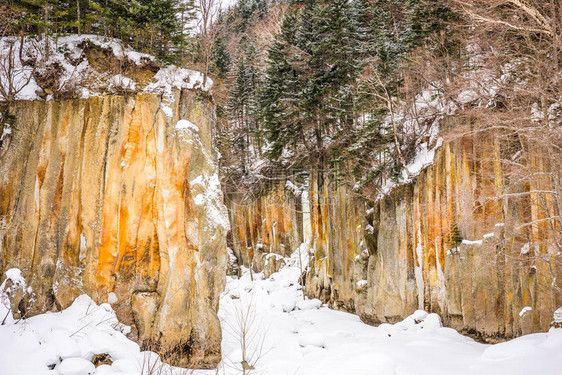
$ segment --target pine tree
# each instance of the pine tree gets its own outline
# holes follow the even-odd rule
[[[268,10],[268,1],[266,0],[256,0],[256,10],[259,18],[261,19],[267,14]]]
[[[212,69],[213,73],[222,78],[225,78],[230,68],[231,63],[232,63],[230,54],[225,44],[223,37],[218,37],[213,46],[212,55]]]
[[[427,0],[423,1],[417,0],[408,0],[407,5],[408,27],[412,46],[419,46],[430,36],[442,31],[451,32],[451,24],[458,19],[450,7],[440,0]],[[454,38],[445,38],[447,44],[452,43],[449,48],[455,43]],[[436,48],[433,44],[430,48]]]
[[[371,32],[374,37],[373,42],[373,51],[376,58],[378,72],[385,82],[386,88],[394,94],[401,83],[400,78],[395,75],[403,64],[406,54],[411,50],[414,35],[411,31],[410,26],[405,8],[407,4],[401,0],[377,0],[373,2],[373,19],[371,23]]]
[[[299,17],[298,28],[295,35],[295,41],[289,41],[289,43],[294,44],[300,48],[303,51],[309,54],[311,53],[311,45],[316,41],[317,33],[313,22],[318,5],[316,0],[304,0],[304,7]]]
[[[231,123],[237,130],[236,139],[243,155],[244,162],[244,166],[249,165],[250,147],[257,145],[256,149],[259,153],[260,145],[258,119],[258,106],[257,89],[259,82],[259,71],[257,67],[257,52],[253,43],[244,37],[238,54],[239,58],[233,84],[229,93],[229,99],[228,108],[230,112],[230,117]]]
[[[308,79],[307,86],[303,95],[304,100],[303,105],[309,125],[313,127],[318,161],[323,164],[324,144],[324,136],[330,133],[336,137],[346,122],[353,104],[353,100],[349,86],[353,84],[361,68],[359,57],[353,47],[358,44],[357,34],[353,32],[349,0],[334,0],[332,1],[325,1],[315,8],[312,22],[314,34],[308,46],[311,55],[308,61],[308,66],[312,73]]]
[[[194,37],[192,37],[192,32],[196,24],[198,16],[198,2],[195,0],[179,0],[177,12],[177,16],[179,20],[179,34],[173,43],[175,48],[175,55],[177,62],[183,61],[188,58],[192,62],[196,53],[196,43]]]
[[[298,23],[299,19],[296,14],[292,12],[288,12],[284,17],[282,21],[282,26],[280,32],[280,36],[284,42],[289,45],[298,46],[298,37],[297,33],[299,32],[299,27],[300,27]]]
[[[353,48],[362,61],[363,62],[371,55],[373,39],[370,31],[371,15],[371,2],[368,0],[352,0],[351,5],[351,18],[350,16],[351,24],[351,31],[354,35],[354,43]]]
[[[248,93],[246,105],[247,109],[247,127],[252,137],[257,137],[259,140],[258,111],[258,102],[257,91],[260,84],[260,72],[258,66],[258,54],[254,43],[252,42],[246,47],[245,60],[247,64],[248,78]]]
[[[291,46],[289,42],[295,40],[294,16],[289,14],[283,19],[281,30],[268,50],[268,59],[269,63],[265,73],[265,77],[260,96],[261,109],[266,137],[269,143],[268,156],[273,159],[278,159],[286,147],[295,147],[304,141],[300,107],[303,83],[302,81],[303,73],[289,63],[289,58],[291,54]]]
[[[26,25],[32,33],[50,34],[56,31],[58,24],[58,19],[60,16],[61,10],[58,5],[58,1],[54,0],[15,0],[13,6],[18,10],[24,12],[25,18],[21,19],[20,22]]]

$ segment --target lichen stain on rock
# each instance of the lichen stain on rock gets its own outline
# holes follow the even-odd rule
[[[216,174],[216,162],[211,144],[211,132],[215,122],[214,107],[210,101],[198,98],[197,92],[175,92],[176,100],[172,103],[174,118],[166,118],[159,95],[141,94],[125,98],[121,96],[92,97],[80,100],[15,103],[13,109],[17,122],[13,138],[3,144],[0,154],[0,214],[3,224],[0,230],[0,272],[15,267],[22,269],[35,293],[33,314],[68,307],[79,294],[86,293],[99,303],[110,301],[120,320],[133,326],[137,338],[151,342],[179,366],[214,367],[220,360],[221,331],[217,315],[219,295],[224,286],[226,265],[226,228],[215,223],[211,226],[204,206],[194,205],[190,182],[195,176]],[[198,125],[199,134],[174,129],[175,122],[184,118]],[[184,355],[180,359],[172,349],[180,347]],[[220,203],[216,210],[226,216],[226,208]]]

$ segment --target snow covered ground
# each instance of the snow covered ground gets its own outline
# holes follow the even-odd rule
[[[223,295],[219,314],[223,324],[223,344],[224,361],[218,371],[200,370],[193,372],[161,365],[154,353],[140,352],[138,345],[126,338],[127,327],[119,324],[109,304],[96,305],[86,296],[82,296],[69,308],[59,313],[50,313],[37,316],[18,322],[7,318],[7,324],[0,326],[0,375],[25,375],[46,374],[59,375],[106,374],[191,374],[200,375],[223,374],[242,374],[242,359],[247,358],[249,374],[288,375],[391,375],[449,375],[466,374],[553,375],[562,373],[562,329],[551,329],[549,333],[532,334],[502,344],[490,345],[479,344],[449,328],[441,327],[439,316],[418,311],[401,323],[374,327],[362,323],[357,316],[328,309],[317,300],[304,300],[297,281],[300,273],[296,253],[281,271],[266,279],[260,274],[255,274],[253,282],[246,269],[241,279],[229,278],[226,291]],[[94,354],[107,353],[114,361],[112,365],[103,365],[95,369],[89,362]],[[0,315],[4,316],[8,310],[0,306]],[[242,337],[246,337],[246,345],[241,345]]]
[[[67,94],[67,96],[85,98],[93,96],[103,96],[110,93],[136,92],[162,94],[167,101],[173,100],[173,89],[200,89],[204,91],[211,90],[213,82],[209,77],[204,84],[203,73],[171,65],[164,66],[153,56],[135,51],[131,47],[123,45],[119,40],[93,35],[70,35],[65,37],[50,38],[48,46],[32,37],[25,37],[23,45],[18,37],[0,37],[0,101],[4,100],[2,91],[14,95],[15,100],[40,100],[43,92],[37,81],[38,76],[50,76],[52,69],[57,71],[55,87],[50,88]],[[155,65],[161,67],[147,85],[143,87],[131,77],[125,76],[131,72],[124,71],[118,74],[110,71],[98,70],[87,58],[85,50],[87,44],[91,44],[112,52],[117,60],[135,65],[139,68]],[[53,98],[52,94],[45,93],[47,101]]]

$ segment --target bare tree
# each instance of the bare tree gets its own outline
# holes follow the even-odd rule
[[[240,302],[235,304],[235,318],[234,322],[225,322],[239,343],[242,357],[240,363],[240,367],[234,363],[228,365],[237,371],[241,371],[243,375],[248,375],[254,372],[259,362],[265,354],[265,339],[268,331],[257,321],[257,317],[255,307],[253,300],[253,294],[251,294],[249,301]]]
[[[22,57],[24,53],[25,45],[23,38],[5,38],[3,42],[6,45],[0,51],[0,91],[1,99],[8,103],[12,103],[20,92],[31,82],[35,68],[35,64],[28,66]]]
[[[217,36],[219,30],[218,29],[216,23],[217,18],[220,13],[222,5],[222,0],[199,0],[199,9],[200,17],[199,21],[200,45],[200,51],[203,67],[202,67],[204,76],[203,81],[203,86],[205,86],[207,81],[209,68],[210,58],[212,50],[212,46]]]
[[[528,222],[521,223],[515,228],[518,232],[547,230],[558,251],[562,250],[562,172],[559,162],[562,157],[562,2],[554,0],[452,0],[468,22],[477,51],[473,53],[477,62],[477,73],[456,79],[456,84],[462,87],[471,86],[481,91],[493,85],[496,93],[492,99],[493,105],[489,108],[476,107],[465,109],[465,116],[478,117],[478,125],[468,130],[471,134],[493,131],[515,147],[510,154],[506,148],[498,161],[504,170],[509,170],[511,185],[496,199],[528,199],[533,210]]]
[[[406,164],[405,159],[401,150],[398,138],[398,132],[396,120],[395,111],[393,100],[386,86],[378,73],[376,68],[372,69],[372,73],[378,86],[379,86],[379,90],[382,90],[382,95],[377,93],[378,90],[372,90],[372,95],[381,100],[385,103],[389,113],[393,131],[393,138],[396,151],[401,164],[408,178],[412,176],[411,175]]]
[[[16,97],[29,83],[33,77],[33,67],[28,67],[24,59],[24,35],[21,31],[19,38],[17,37],[18,29],[14,26],[18,17],[22,16],[10,7],[5,5],[0,5],[0,102],[4,101],[9,104],[14,101]]]
[[[562,3],[558,0],[476,0],[472,1],[462,0],[451,0],[454,5],[483,32],[491,32],[495,34],[487,36],[490,43],[497,47],[503,43],[503,51],[507,47],[506,36],[517,40],[522,46],[517,51],[522,53],[547,72],[559,75],[562,67]],[[510,46],[515,53],[514,46]]]
[[[19,36],[14,36],[18,31],[14,25],[17,18],[22,16],[8,6],[2,5],[0,8],[0,145],[5,133],[5,129],[10,129],[13,124],[13,116],[10,112],[10,106],[21,92],[27,87],[33,78],[33,74],[35,70],[35,64],[28,65],[24,58],[25,54],[25,40],[24,35],[21,31]]]

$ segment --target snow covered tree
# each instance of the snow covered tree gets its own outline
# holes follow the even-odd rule
[[[373,37],[370,28],[372,16],[371,2],[368,0],[353,0],[351,3],[351,13],[350,17],[351,25],[351,31],[354,35],[354,43],[353,47],[356,54],[363,60],[367,59],[372,52],[371,46],[373,42]]]
[[[269,65],[265,73],[265,77],[260,97],[260,101],[266,137],[269,142],[268,156],[274,159],[279,158],[286,147],[293,147],[304,140],[301,115],[302,88],[304,84],[301,71],[289,62],[292,45],[288,42],[295,40],[295,15],[288,14],[283,21],[280,33],[276,37],[268,52]]]
[[[228,72],[230,68],[232,62],[230,53],[226,47],[225,42],[223,37],[218,37],[213,46],[212,55],[212,72],[222,78],[224,78]]]
[[[303,108],[305,112],[307,126],[313,130],[316,156],[322,164],[325,152],[324,139],[326,135],[337,136],[351,114],[353,98],[350,92],[350,87],[355,81],[361,67],[357,51],[353,50],[357,43],[357,35],[353,31],[350,5],[348,0],[323,1],[317,5],[314,12],[312,22],[313,35],[307,47],[310,51],[310,56],[307,62],[310,72],[303,95]]]
[[[257,106],[258,108],[257,90],[259,78],[259,72],[256,66],[256,51],[252,42],[246,41],[241,51],[239,51],[239,59],[233,84],[229,93],[229,97],[228,108],[230,112],[230,120],[233,126],[236,130],[236,143],[244,156],[245,160],[245,167],[249,162],[249,158],[252,156],[249,151],[250,146],[254,144],[254,140],[259,141],[257,136],[259,132]]]
[[[311,44],[315,42],[317,35],[315,28],[314,21],[315,14],[318,4],[318,0],[304,0],[304,7],[300,14],[298,22],[298,28],[294,37],[294,41],[289,39],[288,42],[297,46],[303,51],[310,54],[311,52]]]
[[[10,0],[8,6],[16,11],[21,12],[22,16],[18,21],[20,31],[27,34],[56,35],[85,32],[118,38],[138,49],[154,54],[166,59],[178,54],[185,40],[186,32],[185,28],[192,24],[195,16],[195,0],[39,0]],[[45,37],[45,43],[49,43],[49,39]]]

